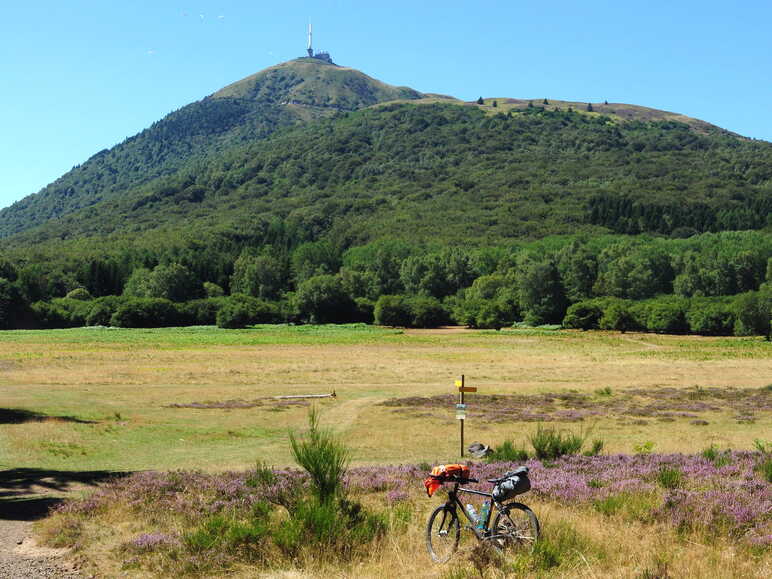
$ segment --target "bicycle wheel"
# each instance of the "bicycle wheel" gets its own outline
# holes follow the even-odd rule
[[[458,547],[460,536],[460,524],[455,509],[451,508],[446,505],[441,505],[434,510],[429,519],[427,527],[426,541],[427,549],[433,561],[439,563],[443,563],[449,560]]]
[[[520,503],[513,503],[505,506],[504,511],[498,512],[491,527],[491,539],[494,546],[503,551],[531,551],[539,536],[540,526],[537,518],[530,508]]]

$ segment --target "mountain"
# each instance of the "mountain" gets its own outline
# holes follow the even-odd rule
[[[226,87],[207,97],[171,113],[145,130],[110,149],[103,150],[41,190],[0,211],[0,237],[5,237],[92,205],[120,197],[127,191],[162,176],[173,174],[186,164],[222,153],[236,146],[261,140],[282,128],[304,123],[345,111],[350,111],[385,101],[422,98],[422,94],[412,89],[387,85],[353,69],[342,67],[313,58],[300,58],[267,69]]]
[[[0,212],[0,231],[7,247],[48,247],[59,253],[69,244],[103,247],[127,241],[159,245],[162,239],[234,236],[256,245],[273,240],[278,226],[292,243],[327,238],[344,247],[384,237],[401,237],[416,241],[491,244],[555,234],[616,232],[673,234],[768,227],[772,204],[772,144],[743,138],[699,120],[635,105],[512,99],[483,99],[480,105],[384,84],[361,73],[316,59],[302,58],[264,70],[171,114],[148,129],[108,151],[101,152],[39,192]]]

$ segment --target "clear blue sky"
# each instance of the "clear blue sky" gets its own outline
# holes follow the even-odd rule
[[[385,82],[471,100],[479,96],[625,102],[673,111],[702,119],[749,137],[772,141],[772,2],[768,0],[738,0],[734,2],[679,0],[523,2],[519,0],[369,1],[153,0],[5,0],[0,9],[0,208],[34,192],[95,153],[118,143],[174,110],[259,70],[304,54],[307,20],[314,22],[315,48],[329,50],[337,63],[359,69]]]

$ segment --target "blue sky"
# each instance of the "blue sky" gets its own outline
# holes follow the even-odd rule
[[[0,7],[0,208],[31,194],[98,151],[113,146],[176,109],[265,67],[303,55],[307,20],[314,22],[315,48],[329,50],[337,63],[358,69],[385,82],[472,100],[479,96],[625,102],[678,112],[705,120],[749,137],[772,141],[772,2],[766,0],[727,2],[676,0],[522,2],[518,0],[473,2],[468,0],[371,2],[346,0],[313,2],[114,0],[6,0]]]

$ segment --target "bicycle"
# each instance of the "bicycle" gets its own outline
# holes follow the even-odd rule
[[[517,502],[502,503],[494,499],[493,494],[461,487],[459,485],[481,482],[477,479],[452,477],[442,482],[454,484],[448,492],[448,500],[435,509],[429,517],[426,540],[429,553],[433,561],[439,563],[447,562],[456,551],[460,542],[461,526],[458,515],[459,509],[471,524],[465,528],[471,530],[479,541],[486,541],[499,551],[530,551],[538,539],[540,532],[540,526],[537,517],[527,505]],[[474,520],[458,497],[458,493],[467,493],[486,497],[490,502],[491,507],[488,511],[484,521]],[[495,485],[507,479],[507,476],[497,479],[489,479],[488,482]],[[491,526],[490,522],[495,509],[496,513]]]

